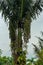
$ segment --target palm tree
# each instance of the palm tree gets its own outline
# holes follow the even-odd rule
[[[36,0],[35,2],[32,0],[0,0],[0,11],[2,12],[2,16],[4,16],[6,22],[7,20],[9,23],[9,29],[10,33],[8,34],[10,34],[11,42],[11,49],[12,55],[14,59],[15,63],[15,65],[19,65],[23,64],[21,65],[25,65],[26,64],[26,60],[25,58],[24,59],[25,61],[21,61],[23,62],[20,64],[19,64],[18,59],[20,55],[21,57],[22,53],[24,57],[25,57],[27,56],[24,56],[23,48],[22,45],[25,44],[26,46],[26,42],[27,44],[29,37],[30,39],[30,28],[32,20],[33,17],[33,19],[36,18],[36,13],[37,15],[41,12],[39,11],[42,11],[42,8],[41,8],[43,5],[41,0]],[[24,39],[24,44],[23,42]],[[23,36],[23,40],[22,38]]]

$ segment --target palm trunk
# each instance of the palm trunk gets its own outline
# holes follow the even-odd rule
[[[25,60],[26,59],[22,57],[22,59],[18,58],[21,56],[19,55],[23,55],[26,56],[23,54],[22,45],[22,33],[21,28],[18,28],[18,35],[16,35],[16,29],[15,31],[13,24],[12,26],[13,22],[9,22],[9,28],[11,41],[11,50],[13,58],[14,64],[15,65],[22,65],[20,64],[25,65],[26,64]],[[23,61],[23,59],[24,59],[24,60]]]

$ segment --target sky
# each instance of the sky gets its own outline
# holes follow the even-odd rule
[[[3,55],[5,55],[9,56],[10,54],[10,43],[9,34],[8,27],[5,21],[4,22],[4,17],[3,19],[0,12],[0,49],[2,49]]]
[[[27,57],[31,58],[35,56],[33,49],[34,51],[34,49],[32,45],[33,42],[34,44],[39,45],[37,43],[38,41],[36,37],[36,36],[40,36],[40,31],[43,31],[43,12],[41,13],[40,14],[37,18],[38,19],[33,20],[31,24],[31,37],[28,43],[28,47],[27,51],[28,49],[27,56]],[[11,54],[10,48],[10,44],[9,33],[7,24],[4,22],[4,17],[3,19],[0,12],[0,49],[2,49],[3,55],[6,56],[10,56]]]

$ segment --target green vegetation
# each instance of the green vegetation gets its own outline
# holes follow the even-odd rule
[[[38,39],[38,41],[39,47],[33,44],[34,48],[34,51],[36,55],[36,60],[35,58],[29,59],[27,61],[27,65],[43,65],[43,33],[42,31],[42,36],[41,37],[37,37]]]
[[[43,31],[42,33],[42,37],[41,35],[42,38],[39,37],[37,37],[39,41],[39,48],[35,45],[34,44],[35,49],[36,57],[37,55],[38,59],[36,62],[36,65],[43,65]]]
[[[12,58],[10,57],[2,56],[4,57],[0,57],[0,65],[13,65]]]
[[[0,10],[2,13],[3,18],[4,16],[5,22],[6,20],[9,24],[9,30],[10,34],[9,32],[10,35],[11,43],[10,47],[11,45],[11,50],[14,63],[14,65],[26,65],[26,53],[24,55],[23,46],[22,48],[23,44],[26,46],[27,45],[26,42],[27,44],[29,37],[30,39],[30,30],[32,19],[35,19],[36,18],[36,14],[37,16],[42,10],[43,2],[40,0],[36,0],[35,2],[32,0],[0,0]],[[22,60],[22,62],[18,61],[18,59]],[[24,59],[25,61],[23,61]],[[23,38],[23,39],[22,40],[22,38]],[[23,41],[24,39],[24,42]],[[21,57],[22,57],[22,58],[21,59]]]
[[[8,57],[0,55],[0,65],[13,65],[13,60],[12,62],[13,58],[12,57]],[[1,50],[0,54],[2,54],[2,50],[0,49]]]
[[[25,60],[24,57],[25,59],[25,53],[27,52],[24,52],[24,54],[20,54],[20,56],[18,58],[19,63],[18,64],[19,65],[20,62],[21,65],[23,65],[22,62],[23,60],[23,64],[26,60],[26,65],[43,65],[43,36],[42,34],[42,38],[38,37],[37,36],[38,40],[39,47],[37,47],[37,46],[33,44],[35,53],[36,55],[36,59],[34,58]],[[0,54],[0,65],[13,65],[13,58],[11,57],[1,56]],[[0,53],[1,54],[2,54],[2,50]],[[42,33],[43,35],[43,32]],[[1,49],[0,48],[0,50],[1,50]]]

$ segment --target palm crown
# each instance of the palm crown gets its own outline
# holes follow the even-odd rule
[[[30,32],[29,28],[30,30],[30,26],[31,20],[33,18],[36,18],[36,13],[37,15],[41,12],[39,11],[43,11],[42,10],[41,6],[43,6],[41,0],[36,0],[35,4],[33,0],[10,0],[12,1],[8,0],[2,0],[1,2],[0,0],[1,5],[0,3],[0,8],[2,11],[2,15],[4,15],[5,20],[8,19],[9,19],[9,23],[10,22],[12,21],[13,27],[16,29],[19,27],[23,29],[24,37],[25,41],[26,39],[27,38],[28,40],[29,37],[28,36]],[[27,36],[27,37],[26,37],[26,36]]]

